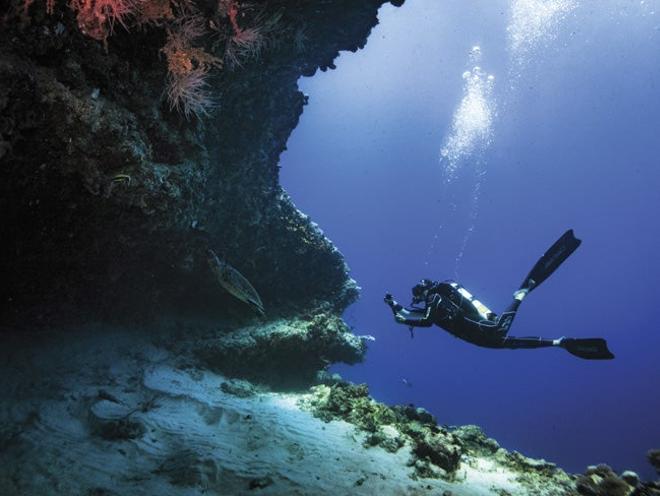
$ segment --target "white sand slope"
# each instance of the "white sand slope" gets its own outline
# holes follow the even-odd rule
[[[164,338],[157,344],[143,337],[105,329],[103,334],[86,333],[51,335],[25,347],[2,337],[0,392],[0,495],[25,495],[275,495],[442,495],[445,490],[454,495],[532,495],[515,481],[518,474],[489,459],[464,458],[455,483],[432,479],[413,480],[407,462],[411,453],[404,447],[393,455],[379,448],[363,448],[362,437],[352,425],[339,421],[324,423],[298,407],[299,394],[264,393],[242,398],[222,391],[221,385],[227,378],[197,368],[190,359],[172,355]]]

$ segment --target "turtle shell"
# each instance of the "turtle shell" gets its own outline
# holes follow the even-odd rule
[[[260,314],[264,314],[263,304],[259,295],[252,285],[239,271],[224,260],[219,259],[215,253],[209,250],[209,263],[213,272],[221,286],[228,292],[238,299],[248,304]]]

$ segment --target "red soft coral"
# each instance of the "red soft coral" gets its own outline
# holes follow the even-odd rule
[[[107,38],[113,31],[115,23],[119,23],[126,27],[125,18],[134,13],[139,3],[139,0],[70,0],[70,7],[77,13],[77,19],[78,25],[82,33],[100,41],[106,42]]]
[[[242,28],[239,24],[238,20],[241,13],[238,9],[252,6],[249,4],[241,4],[236,0],[219,0],[218,7],[219,12],[227,17],[230,23],[232,29],[232,33],[226,45],[225,58],[232,67],[240,66],[242,59],[254,58],[258,57],[265,44],[265,31],[260,26],[256,25],[250,27]],[[263,19],[257,19],[256,22],[263,21]]]
[[[204,18],[194,15],[178,24],[175,28],[167,29],[167,42],[162,50],[168,60],[168,82],[167,95],[171,110],[177,108],[188,118],[192,115],[202,116],[214,105],[207,88],[207,81],[210,70],[215,67],[221,67],[222,61],[200,48],[193,46],[194,41],[205,33]]]

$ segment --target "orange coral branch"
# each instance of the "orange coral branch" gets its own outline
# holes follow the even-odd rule
[[[192,115],[200,115],[207,114],[209,109],[214,105],[207,89],[207,78],[211,69],[223,65],[221,60],[207,53],[200,48],[192,46],[193,41],[204,34],[204,28],[203,19],[197,16],[192,17],[180,24],[176,30],[168,29],[168,41],[162,50],[168,60],[168,82],[167,95],[170,108],[181,110],[188,119]]]

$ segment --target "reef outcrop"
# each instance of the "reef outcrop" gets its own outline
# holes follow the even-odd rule
[[[319,418],[327,422],[340,419],[355,425],[366,434],[364,441],[365,446],[379,446],[390,452],[395,452],[405,445],[411,446],[412,457],[409,462],[418,476],[448,477],[457,471],[462,452],[462,444],[457,437],[444,428],[438,426],[435,418],[423,409],[410,407],[388,407],[371,399],[366,385],[356,385],[340,382],[331,386],[321,385],[313,388],[311,398],[302,402],[303,408],[310,410]]]
[[[362,361],[367,346],[362,339],[354,334],[341,318],[331,312],[318,311],[314,315],[284,319],[236,328],[226,331],[217,328],[199,335],[194,339],[182,339],[176,347],[179,353],[191,353],[197,362],[203,364],[205,368],[232,376],[246,378],[280,389],[288,389],[304,387],[315,382],[319,373],[333,363],[340,362],[351,364]]]
[[[576,483],[576,487],[579,494],[585,496],[655,496],[660,495],[660,481],[654,482],[642,482],[637,474],[631,471],[625,471],[618,475],[612,468],[604,464],[588,467],[584,474],[578,476]]]
[[[358,296],[341,254],[309,218],[297,210],[279,184],[279,158],[307,100],[297,87],[298,77],[330,68],[341,50],[356,50],[364,45],[384,0],[311,2],[274,0],[251,2],[234,0],[182,2],[195,11],[167,25],[168,13],[161,21],[116,23],[113,33],[86,30],[80,3],[10,0],[0,5],[0,163],[4,175],[0,187],[0,270],[4,276],[0,294],[0,324],[9,327],[82,321],[145,322],[171,314],[246,319],[252,314],[214,284],[203,255],[209,246],[255,285],[270,316],[289,315],[331,303],[338,314]],[[187,116],[168,108],[167,87],[175,74],[168,48],[181,24],[201,20],[199,47],[186,47],[198,60],[203,52],[220,66],[203,81],[214,106],[205,114]],[[253,50],[245,54],[234,51],[240,41]]]
[[[365,434],[364,446],[377,446],[394,453],[407,446],[411,455],[407,463],[411,468],[411,475],[414,479],[425,478],[437,478],[450,482],[460,481],[466,475],[465,466],[480,470],[486,461],[503,470],[510,471],[515,482],[529,494],[574,495],[575,488],[572,478],[554,464],[541,460],[530,459],[516,452],[510,452],[500,447],[494,439],[488,438],[478,426],[470,425],[452,428],[439,426],[436,418],[422,408],[397,406],[389,407],[371,399],[366,385],[355,385],[340,382],[331,386],[322,385],[312,388],[312,394],[301,401],[302,408],[311,411],[317,417],[327,422],[340,419],[355,425],[357,429]]]

